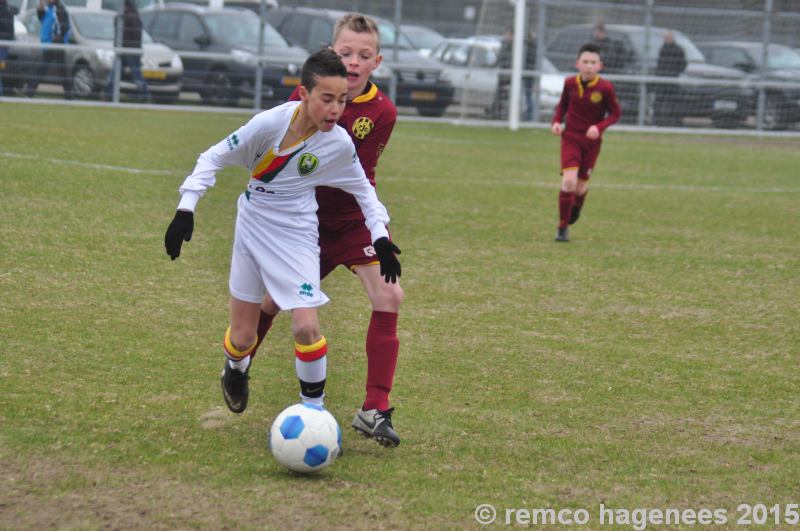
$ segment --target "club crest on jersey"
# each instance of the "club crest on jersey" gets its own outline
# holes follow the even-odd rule
[[[233,134],[226,138],[227,145],[230,151],[233,151],[239,143],[239,139],[237,134]]]
[[[300,285],[299,294],[302,296],[309,297],[313,297],[313,286],[309,283],[302,283],[304,284]]]
[[[590,96],[590,101],[593,103],[598,103],[602,101],[603,97],[602,93],[598,91],[594,91]]]
[[[298,171],[301,176],[307,176],[312,173],[316,170],[319,164],[318,158],[314,155],[309,153],[304,153],[299,159],[297,165]]]
[[[370,118],[366,117],[358,117],[354,122],[352,126],[352,132],[355,137],[359,139],[364,139],[370,132],[374,126],[374,124]]]

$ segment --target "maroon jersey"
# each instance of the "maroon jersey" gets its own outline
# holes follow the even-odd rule
[[[598,76],[584,86],[579,75],[565,79],[564,86],[559,104],[556,107],[551,123],[561,123],[566,117],[566,125],[565,132],[571,136],[577,134],[583,137],[591,125],[596,125],[601,133],[607,128],[618,121],[621,115],[620,107],[612,83]]]
[[[396,121],[397,111],[395,105],[373,83],[369,82],[365,93],[348,102],[338,124],[346,130],[353,140],[360,162],[371,184],[375,187],[375,172],[378,160],[388,141]],[[361,210],[353,196],[339,189],[326,187],[317,187],[316,196],[319,207],[317,214],[321,225],[328,221],[363,220]],[[299,100],[299,89],[295,89],[289,100]]]

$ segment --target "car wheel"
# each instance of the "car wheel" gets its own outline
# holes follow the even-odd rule
[[[234,87],[227,71],[219,69],[211,72],[207,80],[207,87],[202,96],[204,102],[211,105],[224,106],[231,106],[235,104],[238,98],[234,97]]]
[[[96,93],[97,89],[94,75],[91,69],[86,64],[80,64],[75,67],[72,77],[72,92],[74,97],[87,98],[92,96]]]
[[[776,96],[766,98],[764,110],[763,123],[764,129],[771,130],[783,129],[788,125],[781,113],[782,102],[780,98]]]

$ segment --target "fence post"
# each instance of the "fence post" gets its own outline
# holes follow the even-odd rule
[[[121,56],[121,52],[117,49],[122,47],[123,25],[123,17],[119,14],[117,14],[114,19],[115,25],[115,34],[114,43],[115,51],[114,55],[113,74],[112,96],[112,100],[115,104],[119,103],[120,95],[120,86],[122,65]],[[106,90],[104,86],[102,90]]]
[[[541,118],[541,98],[542,72],[544,61],[546,41],[545,39],[546,25],[546,7],[544,1],[538,0],[538,10],[537,33],[536,40],[537,44],[536,49],[536,67],[540,74],[535,80],[533,97],[535,102],[533,118],[534,122],[539,122]]]
[[[392,60],[395,64],[398,62],[399,54],[399,44],[400,26],[402,19],[402,0],[395,0],[394,18],[395,32],[394,38]],[[390,81],[389,96],[392,101],[397,101],[397,87],[396,68],[392,68],[392,76]]]
[[[649,59],[651,30],[653,22],[653,16],[654,0],[647,0],[646,4],[645,13],[644,46],[643,57],[640,75],[647,76],[648,63]],[[637,124],[641,126],[645,124],[648,104],[648,96],[646,82],[642,81],[639,84],[639,104],[638,109]]]
[[[771,15],[773,7],[773,0],[766,0],[765,5],[763,23],[762,48],[761,66],[760,71],[761,81],[766,81],[766,70],[768,54],[768,48],[771,35]],[[764,128],[764,119],[766,103],[766,96],[765,89],[762,84],[758,90],[756,117],[756,128],[761,132]]]
[[[257,60],[255,72],[254,89],[254,109],[256,112],[260,110],[262,106],[263,74],[262,56],[264,52],[265,24],[266,18],[266,4],[265,0],[261,0],[259,10],[259,37],[257,53]]]
[[[523,67],[522,58],[524,41],[526,4],[526,0],[515,0],[513,41],[512,52],[512,65],[509,110],[509,126],[510,130],[515,131],[519,129],[521,85],[521,71]]]

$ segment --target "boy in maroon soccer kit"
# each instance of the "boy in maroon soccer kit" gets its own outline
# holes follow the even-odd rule
[[[317,189],[320,254],[320,274],[323,279],[340,264],[347,267],[358,276],[366,290],[372,306],[372,312],[366,339],[367,367],[366,399],[352,421],[352,426],[366,437],[370,437],[387,447],[397,446],[401,440],[393,428],[389,401],[399,350],[397,331],[398,311],[404,295],[399,283],[384,278],[359,206],[352,195],[333,188],[321,187]],[[338,124],[348,131],[355,145],[360,162],[371,184],[375,187],[375,170],[380,156],[388,141],[396,121],[396,107],[368,78],[381,61],[378,26],[371,18],[353,12],[342,17],[335,25],[332,46],[348,70],[348,101]],[[257,348],[263,340],[280,308],[267,297],[263,302],[259,324]],[[248,377],[245,371],[235,389],[226,389],[233,396],[248,394]],[[289,99],[300,100],[296,89]]]
[[[603,131],[620,119],[621,111],[612,83],[598,76],[603,67],[599,47],[593,44],[585,44],[580,48],[576,63],[578,75],[565,79],[564,88],[551,123],[551,131],[561,137],[561,169],[562,181],[559,196],[559,211],[560,219],[555,240],[561,242],[569,242],[569,226],[577,221],[588,191],[588,182],[600,151]],[[566,119],[566,127],[561,123]]]

